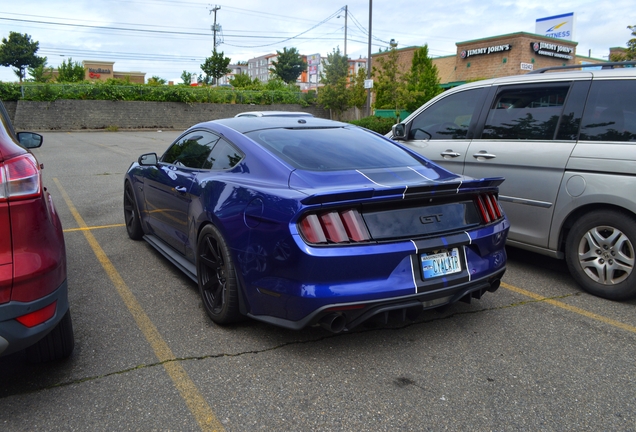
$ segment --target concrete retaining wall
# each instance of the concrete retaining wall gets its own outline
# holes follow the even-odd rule
[[[106,101],[96,100],[59,100],[52,102],[36,102],[30,101],[4,102],[17,130],[45,131],[50,130],[87,130],[112,128],[125,129],[185,129],[199,122],[230,117],[245,111],[281,110],[286,111],[305,111],[321,118],[330,118],[330,112],[318,107],[302,107],[298,105],[285,105],[281,104],[269,105],[219,104],[209,104],[201,103],[190,105],[183,103],[169,102]],[[356,118],[353,111],[342,116],[344,120]]]

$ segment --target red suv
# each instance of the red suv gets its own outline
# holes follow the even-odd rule
[[[65,246],[61,224],[50,196],[42,182],[40,165],[28,149],[40,147],[44,138],[40,135],[28,132],[15,133],[4,105],[0,101],[0,357],[20,351],[25,350],[27,359],[32,362],[42,362],[68,357],[74,349],[74,339],[68,301]]]

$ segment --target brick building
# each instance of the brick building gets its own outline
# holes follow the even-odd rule
[[[445,87],[452,87],[466,82],[504,76],[525,74],[529,71],[551,66],[570,65],[588,63],[601,63],[605,61],[577,55],[576,50],[577,42],[561,39],[557,39],[530,33],[521,32],[456,43],[457,49],[456,55],[434,58],[433,62],[437,67],[441,85]],[[413,53],[421,47],[409,47],[397,50],[399,67],[403,73],[411,67]],[[372,55],[372,65],[378,66],[378,59],[389,54],[387,51]]]

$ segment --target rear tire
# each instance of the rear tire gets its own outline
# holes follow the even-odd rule
[[[133,189],[130,183],[126,182],[125,186],[123,204],[126,229],[130,238],[134,240],[141,240],[144,234],[139,217],[139,213]]]
[[[568,234],[565,252],[567,264],[571,274],[584,290],[597,296],[613,300],[625,300],[636,296],[636,255],[635,251],[636,243],[636,220],[629,215],[622,212],[607,210],[602,210],[589,213],[577,220]]]
[[[207,225],[201,232],[198,240],[196,265],[199,290],[205,310],[212,321],[220,325],[241,321],[242,317],[239,311],[238,294],[238,284],[234,264],[228,247],[219,230],[212,225]]]
[[[35,344],[26,349],[26,357],[28,362],[33,363],[40,363],[63,359],[69,357],[74,349],[74,337],[70,310],[67,311],[60,322],[42,339]]]

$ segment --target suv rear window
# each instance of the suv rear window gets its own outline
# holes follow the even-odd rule
[[[246,135],[297,169],[316,171],[357,170],[361,169],[398,167],[422,165],[422,163],[397,146],[385,139],[357,127],[338,128],[292,129],[267,129],[246,133]]]
[[[593,81],[582,121],[580,140],[599,141],[636,141],[636,93],[636,80],[611,80],[607,81]]]
[[[482,136],[485,139],[530,140],[553,140],[556,129],[570,86],[566,85],[547,86],[541,84],[529,86],[506,88],[500,91],[490,108]]]

